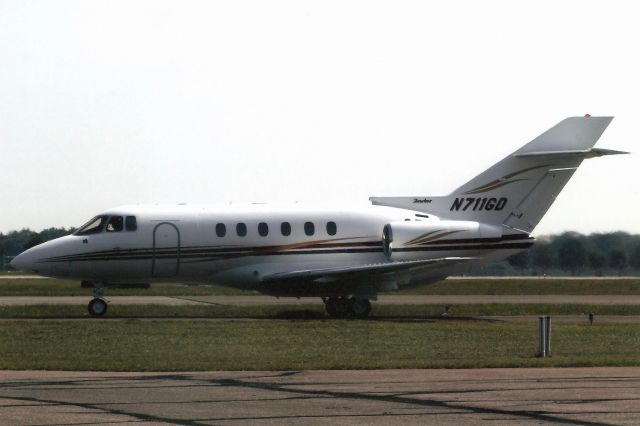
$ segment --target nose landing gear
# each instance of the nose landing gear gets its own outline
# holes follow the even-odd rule
[[[100,282],[96,282],[94,285],[93,294],[94,298],[89,302],[88,307],[88,311],[91,316],[103,316],[107,311],[107,302],[103,299],[104,293],[104,284]]]
[[[330,317],[335,318],[366,318],[370,312],[372,307],[370,301],[366,299],[338,296],[340,297],[333,297],[323,298],[323,302],[325,303],[325,308]]]

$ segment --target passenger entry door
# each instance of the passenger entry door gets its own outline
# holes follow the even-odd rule
[[[153,232],[152,278],[163,278],[174,277],[179,273],[180,261],[180,235],[178,227],[174,224],[169,222],[162,222],[155,226]]]

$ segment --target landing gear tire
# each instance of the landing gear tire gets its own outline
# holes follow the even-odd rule
[[[330,317],[339,319],[346,318],[350,315],[351,309],[351,299],[344,297],[330,297],[324,300],[326,310]]]
[[[330,297],[331,298],[323,299],[323,300],[325,304],[325,309],[328,315],[332,318],[337,318],[338,316],[338,311],[337,307],[336,298]]]
[[[346,318],[366,318],[371,310],[371,302],[367,299],[361,299],[342,297],[330,297],[324,300],[326,311],[330,317],[339,319]]]
[[[105,300],[100,298],[94,298],[89,302],[88,307],[88,311],[91,316],[102,316],[106,313],[107,309],[107,304]]]
[[[352,298],[351,309],[351,314],[356,318],[366,318],[369,314],[372,308],[370,301],[367,299],[358,299]]]

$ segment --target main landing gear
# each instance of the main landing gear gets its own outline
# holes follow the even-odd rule
[[[89,302],[88,307],[88,311],[91,316],[103,316],[107,311],[107,302],[103,299],[104,293],[104,284],[97,281],[94,285],[93,296],[95,297]]]
[[[335,318],[366,318],[370,312],[372,308],[370,301],[368,299],[364,299],[351,297],[330,297],[322,299],[325,304],[325,308],[330,317]]]

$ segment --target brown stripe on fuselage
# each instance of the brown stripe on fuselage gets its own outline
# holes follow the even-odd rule
[[[427,244],[430,242],[434,242],[449,235],[460,232],[463,232],[460,230],[456,230],[454,231],[450,231],[428,237],[423,238],[416,241],[412,244],[411,242],[406,243],[405,245],[418,245]]]
[[[42,261],[47,263],[77,261],[141,260],[152,259],[166,259],[181,258],[190,263],[255,256],[319,254],[362,253],[369,253],[382,252],[382,243],[377,240],[364,241],[355,243],[349,242],[334,242],[342,239],[334,240],[320,240],[306,243],[292,244],[280,246],[246,247],[229,246],[225,248],[220,246],[206,247],[192,247],[177,249],[165,248],[154,253],[153,249],[132,249],[117,251],[103,251],[87,254],[75,255],[46,259]],[[525,248],[533,244],[534,238],[527,235],[515,235],[506,235],[501,238],[480,238],[458,239],[431,241],[418,246],[394,249],[398,251],[441,251],[486,249]]]
[[[549,167],[549,165],[540,165],[538,166],[534,166],[517,171],[513,172],[493,181],[466,192],[463,194],[473,194],[482,192],[486,192],[490,190],[496,188],[488,188],[493,186],[506,181],[511,178],[523,173],[536,169],[545,167]],[[523,180],[520,179],[516,181]],[[511,182],[507,182],[506,184]]]

